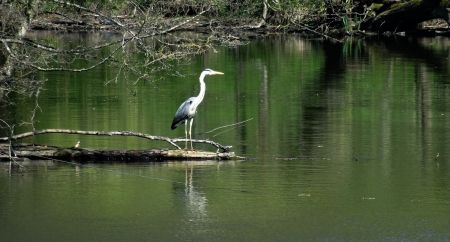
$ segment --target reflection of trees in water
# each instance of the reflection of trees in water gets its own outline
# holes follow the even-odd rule
[[[418,134],[420,137],[419,143],[421,148],[418,153],[421,154],[421,167],[423,173],[432,172],[434,176],[425,176],[428,178],[432,178],[430,182],[440,189],[432,189],[437,196],[447,200],[449,183],[448,174],[448,163],[445,161],[448,160],[448,145],[450,137],[446,131],[438,132],[434,131],[435,124],[439,125],[439,119],[444,119],[449,110],[446,103],[433,103],[433,99],[440,94],[442,90],[433,88],[433,80],[430,76],[432,72],[425,63],[420,63],[415,65],[416,96],[416,109],[417,115],[416,124],[419,130]],[[445,113],[440,113],[444,111]]]
[[[302,146],[300,147],[302,155],[309,155],[316,145],[322,145],[323,134],[324,134],[327,128],[327,115],[334,104],[335,105],[339,105],[339,101],[342,100],[339,90],[343,88],[342,82],[343,77],[347,70],[347,58],[344,58],[343,53],[343,47],[342,43],[337,43],[326,41],[322,43],[313,45],[313,48],[322,49],[324,56],[324,64],[319,72],[319,76],[313,82],[310,94],[317,94],[313,97],[310,95],[303,95],[300,97],[303,111],[300,118],[302,125],[302,133],[300,138]]]
[[[369,81],[366,71],[359,75],[355,71],[366,70],[370,65],[373,70],[382,70],[387,72],[380,99],[381,115],[381,127],[380,140],[383,149],[381,157],[389,157],[392,135],[392,111],[394,99],[399,96],[394,94],[397,81],[395,72],[400,70],[407,71],[412,66],[416,73],[417,120],[422,130],[421,137],[425,143],[429,143],[431,132],[431,123],[433,110],[446,104],[432,105],[433,95],[431,91],[433,85],[446,85],[449,75],[448,44],[443,44],[438,39],[431,43],[423,39],[389,38],[380,40],[369,40],[352,46],[346,43],[334,43],[326,41],[322,43],[313,42],[312,47],[323,53],[324,62],[317,76],[310,83],[299,96],[301,105],[298,119],[301,124],[299,141],[298,149],[303,157],[314,153],[314,149],[331,138],[338,138],[324,136],[332,129],[340,129],[340,132],[346,132],[348,137],[352,136],[347,132],[353,132],[355,125],[345,126],[337,120],[330,120],[336,118],[352,119],[354,100],[360,93],[353,93],[353,86],[360,86],[352,81]],[[334,110],[341,110],[345,109],[348,115],[341,117],[334,117]],[[426,72],[432,73],[434,78],[430,79]],[[340,143],[350,141],[346,140],[335,140]],[[365,89],[366,92],[378,90]],[[403,90],[407,96],[408,90]],[[426,156],[434,156],[433,153]]]
[[[244,64],[245,66],[244,58],[237,58],[234,61],[235,74],[234,78],[235,82],[235,91],[234,89],[236,107],[235,112],[236,117],[235,121],[236,123],[248,119],[247,112],[246,98],[247,94],[245,91],[245,75],[244,76],[245,71]],[[241,154],[247,154],[247,145],[248,141],[247,136],[247,129],[245,125],[236,127],[239,140],[242,143],[237,147],[240,149],[239,152]]]
[[[266,64],[261,64],[260,69],[261,67],[262,75],[258,92],[258,133],[257,150],[258,154],[269,154],[268,149],[270,149],[269,142],[270,137],[269,133],[270,129],[269,124],[269,108],[268,85],[268,72]]]
[[[430,160],[431,151],[430,149],[432,142],[432,97],[431,86],[432,84],[427,72],[427,69],[424,64],[416,64],[415,67],[416,94],[417,99],[416,103],[417,105],[416,109],[417,113],[417,125],[419,126],[420,132],[422,151],[422,162]]]
[[[381,160],[383,163],[383,167],[385,170],[385,174],[389,173],[390,166],[384,161],[388,161],[391,155],[392,145],[392,111],[391,113],[392,107],[392,86],[394,79],[394,67],[395,61],[391,59],[389,65],[388,75],[384,82],[383,89],[383,93],[381,103],[381,110],[382,112],[380,132],[381,138]]]
[[[400,56],[406,60],[417,63],[421,63],[431,69],[436,73],[448,77],[449,73],[449,65],[448,52],[450,48],[450,44],[445,44],[449,40],[441,39],[434,39],[433,37],[434,43],[428,40],[428,38],[387,38],[382,41],[378,41],[374,43],[368,42],[374,53],[388,53],[389,57],[392,58]],[[448,79],[443,78],[438,81],[448,82]],[[441,43],[439,48],[433,47]]]

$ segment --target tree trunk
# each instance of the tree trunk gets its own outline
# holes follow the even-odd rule
[[[38,160],[46,160],[44,159],[84,162],[94,163],[117,162],[135,162],[156,161],[179,160],[222,160],[239,159],[240,157],[236,156],[234,152],[220,152],[176,150],[162,149],[140,150],[100,150],[76,148],[65,148],[50,146],[19,144],[13,145],[13,149],[15,157],[11,157],[6,155],[9,151],[9,144],[0,144],[0,161],[21,160],[27,159]]]
[[[162,136],[157,136],[131,131],[91,131],[60,129],[45,129],[13,135],[8,137],[0,137],[0,142],[8,142],[6,143],[0,143],[0,160],[33,159],[46,159],[73,160],[87,162],[132,161],[153,161],[172,160],[223,159],[234,159],[239,158],[234,153],[229,151],[232,146],[225,146],[210,140],[196,140],[198,139],[189,140],[195,143],[201,143],[211,145],[218,149],[216,152],[202,151],[197,150],[193,151],[182,150],[175,142],[186,142],[186,139],[170,138]],[[46,134],[72,134],[94,136],[130,136],[152,140],[164,141],[176,148],[175,150],[167,149],[137,150],[102,150],[79,148],[80,143],[78,142],[75,147],[69,148],[51,146],[28,144],[15,144],[11,142],[38,135],[44,135]]]
[[[13,14],[17,14],[16,19],[17,22],[7,23],[8,20],[3,20],[2,25],[6,28],[12,32],[6,34],[12,39],[22,39],[25,35],[29,29],[30,24],[34,18],[36,14],[36,10],[39,0],[27,0],[16,7],[22,9],[22,13],[11,13]],[[13,43],[10,47],[6,42],[2,42],[0,49],[0,81],[11,76],[13,72],[14,64],[14,55],[16,47]],[[15,9],[14,5],[11,9]]]
[[[415,30],[421,22],[434,19],[444,19],[450,26],[449,15],[450,1],[444,0],[422,0],[400,1],[402,2],[385,0],[380,3],[374,3],[378,1],[361,1],[362,3],[367,4],[371,2],[372,4],[370,8],[374,11],[376,15],[367,19],[361,24],[361,28],[363,29],[380,32],[389,31],[396,31],[394,32],[402,31]]]

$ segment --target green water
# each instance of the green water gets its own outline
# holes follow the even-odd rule
[[[38,101],[43,112],[37,113],[36,129],[59,128],[90,130],[129,130],[174,137],[184,137],[184,129],[169,130],[172,118],[180,103],[198,92],[198,74],[207,67],[224,72],[224,76],[208,77],[206,95],[195,120],[194,137],[211,139],[226,145],[232,145],[235,152],[251,159],[243,161],[219,162],[213,161],[86,165],[75,165],[56,162],[41,162],[27,165],[24,172],[7,173],[7,163],[0,166],[0,241],[369,241],[450,241],[450,85],[449,40],[444,38],[416,39],[397,38],[334,43],[297,37],[272,37],[235,48],[221,48],[175,65],[178,73],[163,72],[152,81],[139,81],[135,86],[133,76],[105,84],[113,79],[117,70],[103,66],[87,73],[42,73],[41,77],[47,81]],[[52,145],[73,146],[79,139],[83,147],[141,149],[158,147],[171,148],[167,144],[131,138],[104,138],[76,136],[48,135],[26,141]],[[17,123],[28,120],[35,103],[17,97],[17,107],[2,111],[0,118]],[[246,120],[243,125],[207,132],[218,127]],[[212,149],[207,146],[196,146],[203,149]]]

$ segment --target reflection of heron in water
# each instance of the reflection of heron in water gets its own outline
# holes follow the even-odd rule
[[[189,221],[201,221],[206,219],[207,215],[207,209],[206,211],[207,203],[207,198],[201,193],[197,191],[193,185],[193,165],[187,165],[185,172],[185,187],[186,205],[188,209],[188,217]]]

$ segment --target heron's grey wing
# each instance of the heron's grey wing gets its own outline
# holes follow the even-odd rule
[[[190,118],[192,118],[193,117],[189,115],[189,110],[191,106],[194,99],[194,97],[191,97],[181,104],[177,111],[176,111],[171,127],[171,129],[175,129],[177,126],[181,124],[186,120]]]

